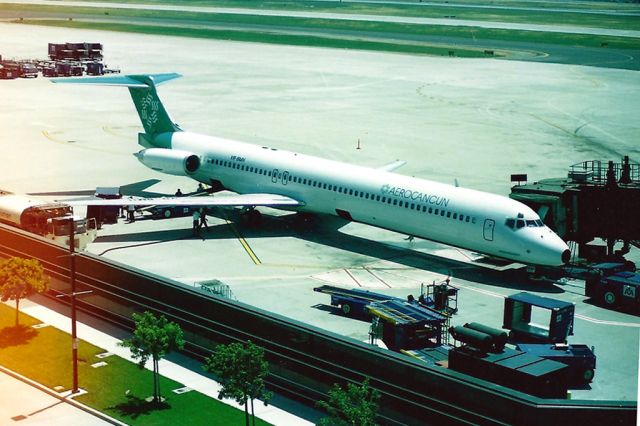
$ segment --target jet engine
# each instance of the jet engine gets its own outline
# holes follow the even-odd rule
[[[186,175],[190,175],[196,172],[199,168],[201,164],[200,158],[196,155],[190,152],[186,151],[158,148],[151,148],[142,150],[135,154],[139,161],[151,169],[167,174],[182,176]]]

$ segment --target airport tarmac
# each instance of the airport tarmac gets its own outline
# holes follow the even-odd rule
[[[640,160],[638,112],[640,105],[640,74],[632,71],[485,59],[444,58],[253,44],[0,24],[0,52],[6,57],[45,57],[47,42],[82,41],[103,42],[106,62],[128,73],[181,72],[185,77],[158,90],[170,113],[184,129],[370,166],[382,165],[399,158],[409,162],[398,172],[453,184],[507,195],[510,173],[527,173],[531,180],[565,175],[571,164],[593,159],[618,160],[624,155]],[[289,214],[267,209],[259,229],[233,223],[235,212],[220,212],[209,220],[210,230],[203,238],[191,238],[191,218],[106,225],[88,251],[190,284],[216,278],[229,285],[238,300],[361,340],[368,340],[368,324],[335,315],[327,308],[329,296],[312,292],[313,287],[326,284],[368,288],[402,297],[419,292],[420,285],[452,275],[453,284],[460,287],[459,312],[453,324],[475,321],[501,327],[503,296],[525,290],[577,303],[576,333],[571,341],[595,346],[599,361],[593,388],[573,391],[574,398],[637,400],[639,318],[585,304],[581,282],[567,281],[553,285],[526,284],[517,273],[488,270],[445,258],[465,257],[466,253],[423,240],[407,241],[403,235],[354,223],[339,229],[331,218],[319,218],[303,227]],[[163,181],[149,189],[173,194],[178,187],[185,192],[195,190],[195,181],[162,175],[143,167],[131,154],[137,151],[136,133],[142,130],[127,91],[117,88],[57,86],[40,77],[35,80],[0,81],[1,188],[17,192],[67,191],[119,185],[154,178]],[[634,250],[631,258],[640,264],[640,255]]]

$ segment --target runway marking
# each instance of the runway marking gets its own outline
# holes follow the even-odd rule
[[[124,127],[118,127],[102,126],[102,129],[104,132],[121,139],[130,140],[131,138],[127,135],[123,135],[116,132],[116,129],[121,129]]]
[[[47,130],[43,130],[41,133],[48,139],[53,142],[63,145],[67,145],[68,146],[73,145],[74,147],[91,151],[95,151],[112,154],[119,155],[123,154],[120,152],[99,148],[75,144],[77,141],[70,140],[66,140],[60,139],[54,136],[54,134],[64,133],[60,131],[50,132]]]
[[[610,133],[591,123],[585,122],[578,129],[588,125],[591,128],[596,130],[614,140],[617,142],[625,144],[626,141]],[[575,116],[574,115],[563,110],[555,106],[550,103],[548,103],[549,106],[559,112],[577,121],[585,121]]]
[[[254,263],[254,264],[258,265],[262,264],[262,263],[244,238],[239,232],[232,221],[228,219],[226,213],[224,213],[225,217],[225,221],[241,244]]]
[[[67,141],[56,138],[50,132],[46,130],[43,130],[42,133],[46,138],[52,141],[57,143],[64,144],[73,143],[73,141]],[[57,133],[62,133],[60,132],[54,132]]]
[[[501,298],[504,299],[505,297],[504,295],[487,290],[481,289],[476,288],[464,285],[465,284],[460,284],[456,282],[455,286],[462,288],[473,291],[493,297],[497,298]]]
[[[354,276],[345,268],[346,269],[343,269],[359,287],[363,287],[362,286]]]
[[[393,288],[392,286],[387,283],[382,279],[375,274],[369,269],[365,267],[362,268],[371,274],[371,275],[383,284],[389,288]]]
[[[553,123],[535,114],[529,114],[533,117],[543,122],[548,125],[553,127],[571,136],[575,137],[576,135],[575,133],[571,131]]]
[[[600,320],[579,314],[575,314],[574,317],[590,322],[597,324],[606,325],[618,326],[627,327],[640,328],[640,323],[634,323],[614,321]]]
[[[262,265],[275,268],[288,268],[315,269],[323,270],[323,272],[325,267],[326,269],[326,265],[319,264],[315,265],[307,264],[299,264],[273,263],[262,263]]]
[[[605,325],[627,327],[640,328],[640,323],[635,323],[615,321],[601,320],[593,318],[583,315],[575,313],[574,317],[582,320],[596,324]],[[505,296],[498,293],[496,293],[486,290],[479,289],[467,286],[462,284],[456,283],[456,286],[494,297],[499,298],[505,298]]]

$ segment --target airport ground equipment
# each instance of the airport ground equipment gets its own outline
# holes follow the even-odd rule
[[[365,307],[371,303],[393,299],[396,297],[359,289],[347,289],[335,286],[325,285],[312,289],[317,292],[328,294],[331,296],[331,305],[339,307],[345,315],[357,317],[370,317],[369,312]]]
[[[102,51],[104,46],[100,43],[80,42],[82,43],[48,43],[48,54],[50,59],[55,60],[97,60],[101,61],[103,57]]]
[[[527,178],[523,175],[512,175],[512,181],[517,181],[518,185],[512,187],[510,197],[527,205],[539,213],[541,219],[565,241],[575,241],[579,246],[579,257],[592,261],[620,258],[629,251],[630,245],[640,246],[640,169],[640,165],[625,156],[620,163],[602,162],[598,160],[586,161],[571,166],[567,178],[557,178],[545,179],[529,184],[518,184]],[[607,246],[600,246],[587,244],[599,236],[607,242]],[[623,241],[623,246],[619,251],[614,250],[615,241]]]
[[[0,190],[0,222],[23,229],[29,232],[42,236],[59,244],[69,246],[69,222],[73,217],[75,239],[75,248],[81,250],[96,237],[96,220],[74,216],[71,206],[63,203],[55,203],[6,192]]]
[[[433,282],[433,284],[426,285],[422,284],[421,287],[421,294],[418,300],[419,303],[433,309],[450,316],[458,312],[458,307],[457,298],[459,289],[450,284],[450,278],[448,278],[439,283]]]
[[[463,327],[466,330],[471,330],[489,335],[491,339],[490,340],[492,350],[497,352],[503,349],[508,339],[508,334],[504,331],[475,322],[465,323]]]
[[[435,365],[445,367],[448,365],[448,361],[449,351],[453,348],[449,344],[442,345],[431,348],[425,348],[409,350],[402,350],[399,352],[431,365]]]
[[[9,61],[5,60],[0,62],[0,79],[15,79],[20,77],[20,68],[18,63],[14,61]]]
[[[568,366],[568,380],[570,384],[583,385],[590,383],[594,379],[596,364],[596,357],[592,349],[586,345],[580,344],[517,344],[516,349],[526,353],[565,364]]]
[[[397,351],[439,346],[447,342],[447,326],[449,317],[438,312],[422,306],[396,298],[388,300],[367,303],[364,308],[374,320],[374,324],[380,324],[382,339],[389,350]]]
[[[213,296],[185,284],[86,253],[76,255],[76,270],[78,290],[92,290],[78,302],[79,309],[131,331],[135,327],[130,314],[149,310],[165,316],[182,327],[186,343],[185,352],[198,359],[209,356],[219,343],[244,342],[250,340],[263,347],[270,366],[270,374],[267,378],[268,388],[312,406],[320,399],[325,398],[333,383],[360,383],[368,376],[372,388],[382,393],[378,421],[391,425],[424,425],[427,418],[430,424],[472,424],[495,425],[517,424],[524,426],[563,424],[609,424],[632,425],[636,422],[637,402],[626,400],[595,401],[575,399],[543,399],[426,363],[248,305]],[[48,273],[57,278],[51,281],[50,293],[69,293],[68,250],[40,237],[17,228],[0,224],[0,256],[12,256],[28,254],[40,260]],[[68,300],[53,298],[58,303]]]
[[[120,73],[119,69],[110,69],[103,62],[102,43],[48,43],[48,59],[3,60],[0,55],[0,79],[27,78],[37,78],[40,71],[44,77],[60,77],[81,76],[85,73],[92,76],[99,76],[111,73]]]
[[[502,328],[509,330],[509,336],[512,341],[517,342],[565,343],[568,336],[573,335],[575,305],[571,303],[522,292],[505,298]]]
[[[600,304],[608,308],[615,307],[619,307],[627,309],[635,314],[640,314],[640,274],[622,269],[626,265],[613,263],[609,264],[596,265],[589,276],[585,279],[585,295]]]
[[[539,357],[517,350],[505,347],[500,353],[487,353],[468,346],[464,346],[449,350],[448,364],[449,368],[463,373],[543,398],[565,398],[568,390],[568,366],[562,363]]]
[[[505,332],[479,323],[468,323],[463,326],[450,327],[449,331],[456,341],[463,344],[449,350],[448,367],[454,370],[535,395],[546,398],[556,398],[565,396],[569,385],[569,367],[554,360],[548,363],[546,358],[518,349],[506,348],[507,336]]]
[[[230,286],[217,279],[211,279],[213,280],[198,281],[193,284],[198,288],[199,288],[203,291],[226,299],[233,300],[237,300]]]
[[[100,62],[89,62],[85,64],[86,75],[96,76],[103,75],[105,74],[104,70],[104,66],[105,65]]]
[[[99,228],[104,224],[116,224],[121,212],[121,207],[117,206],[103,206],[87,205],[87,218],[94,218]],[[119,187],[97,187],[94,195],[96,198],[107,199],[121,199],[122,195]]]

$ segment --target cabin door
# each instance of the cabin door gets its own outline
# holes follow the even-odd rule
[[[493,241],[495,224],[495,221],[491,219],[486,219],[484,223],[483,235],[485,240],[489,241]]]

